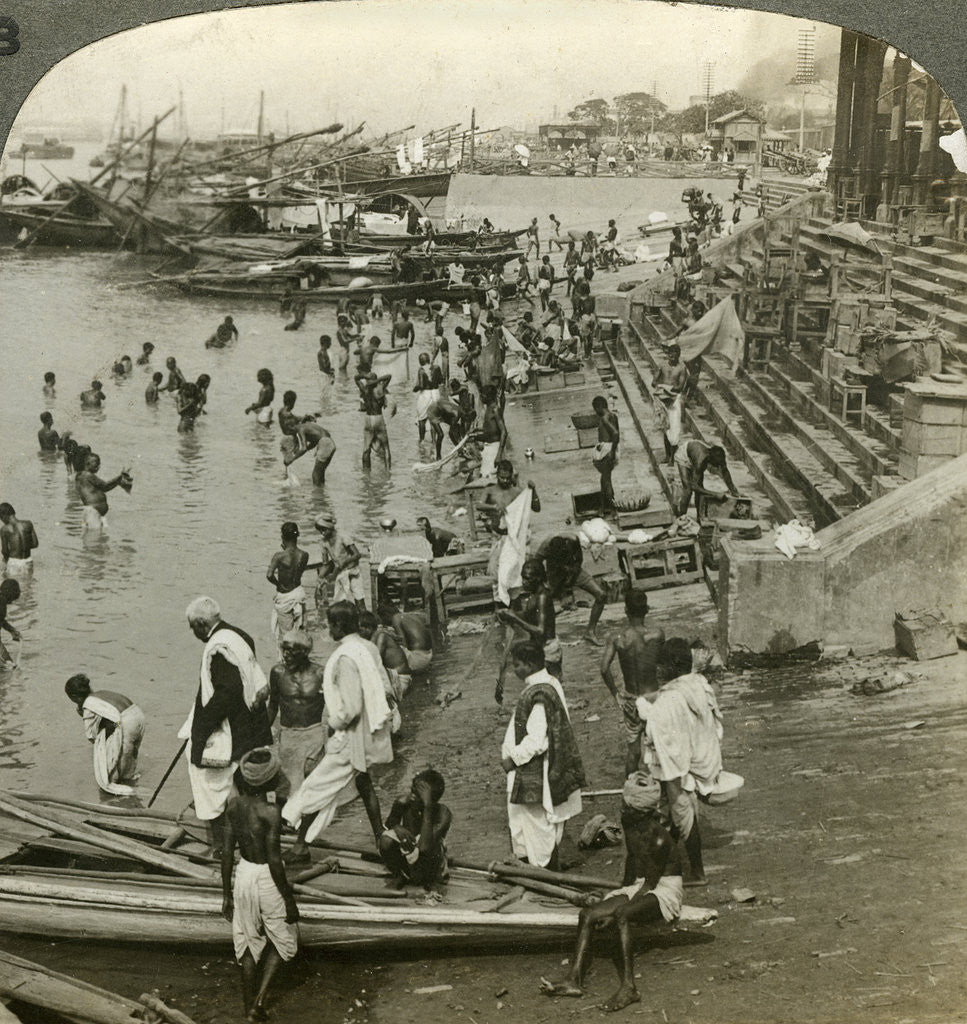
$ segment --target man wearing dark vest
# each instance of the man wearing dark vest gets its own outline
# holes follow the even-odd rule
[[[566,821],[582,811],[581,789],[585,782],[584,771],[560,682],[545,670],[542,646],[529,640],[513,644],[511,652],[514,671],[524,684],[502,746],[502,766],[507,774],[508,819],[514,856],[535,866],[558,870],[558,850]]]

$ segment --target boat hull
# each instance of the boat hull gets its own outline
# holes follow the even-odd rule
[[[357,287],[341,286],[299,289],[292,289],[294,298],[299,298],[310,303],[335,303],[343,299],[347,299],[367,302],[377,292],[387,301],[400,299],[460,302],[472,298],[474,290],[470,285],[449,286],[443,281],[437,285],[431,282],[399,283],[387,283]],[[221,282],[200,280],[189,275],[182,278],[169,278],[159,282],[173,285],[191,294],[219,296],[231,296],[237,298],[280,300],[289,284],[277,281],[266,281],[256,288],[249,282]],[[355,276],[368,276],[364,270]]]
[[[231,947],[232,928],[221,915],[221,895],[216,889],[186,893],[177,887],[120,883],[96,887],[13,877],[0,878],[0,931],[94,942],[121,942],[148,946],[179,945]],[[573,908],[524,912],[486,912],[441,904],[432,906],[382,907],[331,906],[300,901],[300,946],[324,950],[411,953],[415,949],[455,949],[544,948],[573,941],[579,913]]]
[[[37,245],[79,248],[115,248],[121,242],[112,224],[102,220],[89,220],[62,215],[51,218],[49,213],[40,214],[0,207],[0,233],[9,240],[15,240],[24,229],[29,233],[37,232],[33,240]]]

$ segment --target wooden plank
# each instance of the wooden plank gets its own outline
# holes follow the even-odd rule
[[[144,862],[180,875],[199,878],[211,877],[208,869],[192,864],[183,858],[154,848],[134,840],[105,832],[48,809],[40,810],[7,795],[0,795],[0,811],[27,822],[45,827],[54,833],[97,846],[113,854],[122,853]]]

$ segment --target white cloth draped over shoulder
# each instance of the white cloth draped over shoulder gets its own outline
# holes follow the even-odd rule
[[[652,701],[640,696],[636,702],[639,715],[646,723],[643,753],[646,765],[653,777],[661,781],[682,780],[683,790],[705,796],[713,792],[722,767],[720,742],[723,734],[722,717],[714,692],[705,677],[697,673],[688,673],[662,685]]]
[[[387,698],[391,685],[375,645],[353,633],[344,638],[328,660],[324,671],[323,690],[330,728],[334,731],[327,744],[323,758],[285,805],[282,817],[295,827],[306,814],[317,814],[305,835],[310,842],[330,824],[338,807],[357,797],[356,776],[369,770],[370,766],[391,762],[393,758],[391,735],[392,713]]]
[[[87,737],[93,744],[93,769],[96,783],[101,790],[112,795],[132,795],[135,787],[115,780],[133,777],[145,723],[143,712],[135,703],[122,712],[111,702],[91,694],[84,701],[82,707],[82,718]],[[115,728],[109,732],[102,727],[105,721],[113,724]]]
[[[191,763],[191,742],[186,747],[190,779],[197,817],[201,820],[211,820],[220,816],[224,810],[232,789],[234,772],[238,766],[231,758],[233,740],[229,721],[225,718],[207,739],[202,759],[202,768]],[[251,649],[240,634],[229,628],[221,628],[212,633],[206,642],[202,657],[200,673],[200,689],[201,705],[206,705],[213,696],[214,690],[211,678],[211,663],[215,654],[220,654],[239,670],[246,705],[250,710],[268,697],[268,682]],[[190,741],[194,713],[194,704],[177,736]]]
[[[520,494],[505,508],[504,517],[507,533],[497,541],[492,552],[489,565],[489,574],[496,579],[495,589],[497,598],[506,606],[510,605],[512,596],[510,591],[519,589],[522,585],[522,570],[526,555],[526,549],[533,494],[531,487],[525,487]]]

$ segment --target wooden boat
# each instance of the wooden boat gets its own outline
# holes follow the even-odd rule
[[[8,234],[22,237],[37,232],[33,240],[39,245],[79,248],[116,248],[121,241],[113,225],[105,219],[74,216],[70,212],[56,213],[49,209],[25,209],[3,204],[0,208],[0,223]],[[57,208],[63,207],[64,203],[57,203]]]
[[[523,254],[518,249],[489,252],[489,251],[480,252],[455,249],[437,249],[430,256],[417,251],[408,251],[400,256],[400,260],[404,268],[409,267],[422,271],[434,267],[445,267],[454,262],[461,262],[467,272],[488,269],[498,265],[502,268],[507,264],[518,259]]]
[[[15,1002],[44,1010],[44,1020],[64,1020],[87,1024],[142,1024],[148,1005],[161,1017],[180,1024],[192,1024],[191,1019],[179,1011],[173,1011],[155,998],[145,996],[138,1002],[55,971],[38,963],[0,951],[0,995]]]
[[[404,283],[387,281],[363,285],[336,285],[302,286],[303,277],[297,274],[292,276],[212,273],[202,271],[157,278],[154,283],[172,285],[191,294],[226,296],[241,298],[281,300],[287,290],[307,302],[335,303],[344,298],[366,303],[377,293],[390,302],[395,299],[458,302],[470,299],[475,291],[469,284],[451,286],[445,279]],[[357,278],[371,278],[367,271],[359,270]]]
[[[0,931],[93,941],[128,942],[143,945],[231,945],[231,927],[221,916],[222,899],[217,866],[206,854],[201,823],[150,811],[64,801],[51,797],[0,794]],[[454,865],[443,903],[427,903],[421,888],[404,891],[388,888],[385,870],[368,852],[350,849],[337,852],[338,874],[320,874],[324,864],[292,876],[299,906],[301,946],[331,950],[388,951],[410,953],[417,948],[457,950],[547,947],[572,941],[580,892],[509,874],[497,881],[488,871]],[[550,890],[569,899],[533,896]],[[507,867],[504,873],[529,869]]]
[[[465,246],[476,249],[504,249],[515,246],[517,238],[526,233],[526,227],[519,230],[509,231],[499,231],[480,236],[476,231],[435,232],[433,236],[436,246]],[[422,245],[425,240],[425,235],[402,234],[398,235],[361,233],[359,237],[346,241],[345,245],[365,245],[383,247],[413,247]],[[334,230],[334,240],[338,240]]]

